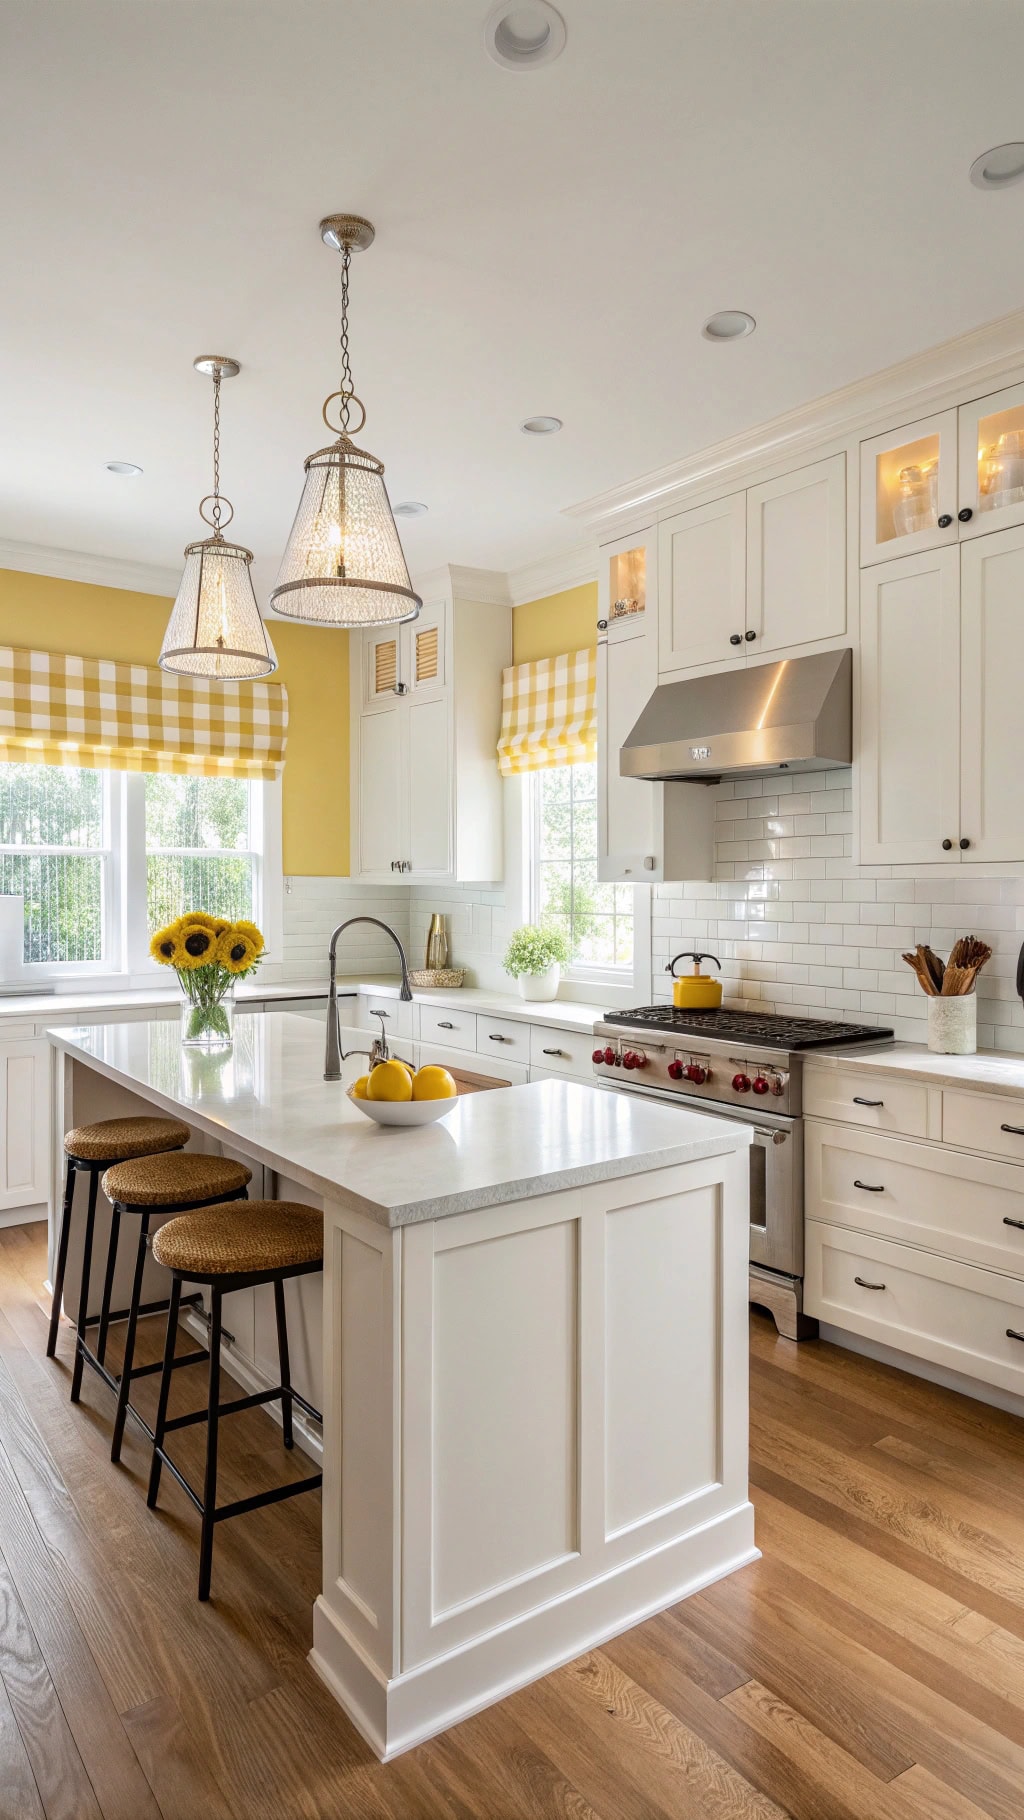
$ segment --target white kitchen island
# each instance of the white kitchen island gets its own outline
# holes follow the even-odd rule
[[[449,1117],[423,1129],[379,1129],[346,1100],[344,1087],[366,1064],[349,1061],[342,1085],[322,1081],[323,1032],[307,1019],[274,1012],[236,1025],[235,1049],[220,1056],[183,1052],[176,1025],[163,1021],[53,1029],[56,1128],[150,1106],[184,1117],[194,1144],[248,1159],[257,1191],[323,1205],[325,1241],[321,1335],[318,1276],[289,1285],[296,1383],[323,1412],[323,1588],[314,1608],[311,1662],[379,1756],[388,1758],[756,1557],[747,1481],[748,1129],[577,1083],[551,1080],[463,1097]],[[235,1336],[226,1368],[259,1380],[264,1349],[272,1377],[271,1314],[256,1293],[224,1315]],[[75,1245],[69,1259],[67,1303],[75,1306]]]

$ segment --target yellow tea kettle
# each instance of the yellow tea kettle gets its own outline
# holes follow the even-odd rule
[[[700,972],[700,963],[705,959],[713,961],[717,969],[721,964],[715,955],[693,951],[684,951],[675,957],[665,969],[673,976],[673,1006],[679,1009],[718,1009],[721,1005],[723,988],[720,980],[714,980]],[[675,970],[677,961],[684,958],[691,958],[695,964],[691,973],[682,977],[676,977]]]

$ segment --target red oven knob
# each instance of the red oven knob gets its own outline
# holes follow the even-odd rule
[[[684,1072],[683,1064],[678,1060],[674,1060],[667,1065],[667,1073],[672,1080],[677,1081],[683,1078]],[[689,1070],[684,1071],[688,1074]]]
[[[637,1058],[633,1051],[627,1050],[624,1054],[622,1060],[622,1064],[626,1069],[631,1070],[635,1068],[637,1062]]]
[[[636,1068],[641,1070],[647,1067],[648,1063],[648,1058],[645,1052],[634,1052],[633,1061]]]
[[[763,1075],[759,1074],[752,1082],[752,1090],[755,1094],[762,1095],[768,1094],[770,1090],[769,1082]]]
[[[740,1093],[744,1093],[750,1090],[751,1086],[750,1078],[746,1074],[739,1072],[732,1077],[732,1086],[733,1090]]]
[[[592,1054],[592,1063],[599,1064],[604,1062],[606,1058],[606,1053],[604,1049],[596,1049]]]
[[[686,1069],[686,1077],[692,1082],[699,1085],[704,1084],[707,1078],[707,1072],[701,1065],[690,1063]]]
[[[606,1065],[612,1065],[615,1061],[615,1051],[611,1046],[607,1046],[603,1052],[603,1060]]]

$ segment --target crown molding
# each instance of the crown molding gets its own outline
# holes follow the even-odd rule
[[[172,598],[176,595],[181,573],[155,565],[129,561],[119,558],[0,539],[0,568],[89,584]]]
[[[501,571],[457,565],[441,565],[433,570],[412,576],[413,584],[422,599],[441,596],[509,607],[511,603],[507,576]]]
[[[596,581],[598,574],[598,553],[596,542],[589,542],[521,566],[509,572],[507,582],[513,607]]]
[[[830,438],[873,433],[872,419],[896,409],[909,421],[946,406],[951,389],[978,386],[980,396],[989,385],[1005,382],[1007,367],[1024,362],[1024,308],[936,346],[673,463],[563,509],[564,514],[614,536],[629,516],[659,514],[724,473],[777,458],[803,455]]]

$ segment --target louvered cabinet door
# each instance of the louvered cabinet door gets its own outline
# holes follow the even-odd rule
[[[363,671],[362,704],[364,708],[385,708],[393,705],[399,693],[401,683],[406,680],[402,664],[403,653],[401,635],[404,628],[391,626],[374,633],[364,633],[362,639],[362,659]]]
[[[424,604],[417,619],[402,628],[404,644],[403,657],[403,675],[408,682],[411,695],[423,698],[439,696],[444,692],[448,679],[448,619],[445,603]]]

